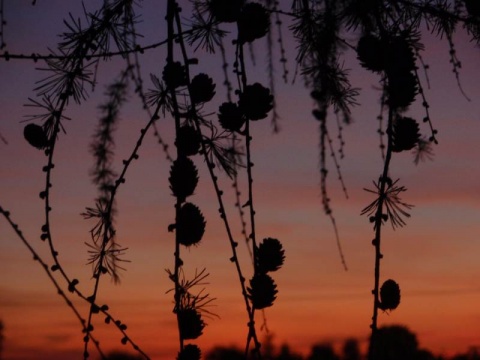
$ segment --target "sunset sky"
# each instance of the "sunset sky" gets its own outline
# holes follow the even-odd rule
[[[299,75],[293,83],[295,68],[295,46],[284,28],[290,83],[282,84],[280,62],[276,63],[278,78],[276,95],[281,131],[274,135],[268,118],[252,124],[253,167],[257,238],[277,237],[285,247],[286,265],[273,275],[280,291],[274,305],[265,311],[266,322],[276,344],[288,343],[294,350],[306,355],[314,342],[330,342],[338,347],[346,337],[356,337],[365,345],[371,329],[374,254],[372,225],[359,212],[375,198],[363,188],[371,188],[383,169],[378,136],[378,77],[359,67],[353,54],[347,52],[344,65],[351,69],[351,83],[362,90],[352,114],[355,122],[344,129],[345,155],[340,167],[350,197],[346,199],[336,178],[334,163],[330,163],[329,193],[349,271],[343,269],[329,218],[324,215],[321,204],[318,141],[320,124],[310,115],[314,105]],[[401,286],[402,302],[396,311],[380,314],[379,324],[403,324],[417,334],[421,347],[449,355],[480,345],[480,168],[479,163],[480,99],[480,51],[462,31],[455,37],[457,54],[462,63],[461,84],[470,101],[463,96],[452,73],[447,43],[426,35],[424,60],[429,66],[430,89],[426,90],[432,120],[438,132],[439,145],[434,148],[434,160],[415,165],[411,153],[394,154],[390,175],[408,189],[401,199],[414,206],[406,227],[393,231],[389,224],[384,228],[381,280],[394,279]],[[178,351],[178,333],[173,308],[172,284],[164,269],[174,269],[174,234],[166,230],[174,220],[174,201],[168,183],[170,165],[152,132],[139,150],[140,159],[132,164],[118,193],[116,227],[119,244],[128,248],[121,285],[115,285],[107,278],[102,279],[98,303],[107,303],[115,317],[128,325],[128,334],[153,359],[173,359]],[[83,344],[80,323],[62,300],[41,268],[2,216],[0,220],[0,317],[5,326],[4,358],[8,360],[81,358]],[[52,184],[52,232],[61,263],[71,278],[79,278],[81,291],[89,295],[93,288],[86,244],[93,223],[79,216],[87,207],[93,207],[97,191],[89,176],[93,161],[88,148],[99,117],[98,105],[105,101],[104,89],[123,69],[122,59],[114,59],[100,65],[97,88],[81,106],[72,103],[64,114],[72,119],[63,123],[66,131],[57,142]],[[23,137],[24,120],[33,110],[22,105],[35,96],[35,83],[45,74],[35,69],[46,65],[40,62],[0,59],[0,133],[5,141],[0,141],[0,206],[7,209],[27,239],[48,265],[53,264],[47,244],[39,240],[44,219],[44,205],[38,195],[44,186],[45,155],[28,144]],[[208,223],[201,245],[182,252],[187,278],[205,267],[210,274],[204,289],[216,299],[211,310],[220,317],[207,318],[204,335],[194,342],[205,351],[215,345],[244,347],[248,320],[226,233],[218,215],[218,204],[202,158],[194,158],[201,180],[191,201],[200,207]],[[9,53],[48,53],[48,48],[55,48],[69,11],[76,17],[83,15],[79,2],[51,0],[47,1],[5,1],[4,37]],[[115,170],[120,171],[122,160],[130,154],[148,117],[130,86],[129,103],[122,111],[116,142]],[[142,46],[165,39],[164,10],[159,2],[143,1],[138,11]],[[205,113],[215,113],[222,102],[226,101],[219,57],[198,50],[199,65],[191,68],[192,74],[206,72],[217,82],[215,99],[204,107]],[[219,175],[235,237],[240,242],[239,253],[247,279],[252,273],[248,252],[242,238],[231,183],[223,173]],[[167,49],[160,48],[146,52],[141,59],[145,88],[152,88],[149,73],[161,76]],[[95,317],[95,333],[105,352],[115,349],[132,350],[120,344],[121,334],[112,326],[103,325],[103,316]],[[254,43],[256,66],[249,62],[249,79],[268,85],[264,39]],[[159,119],[158,130],[173,149],[173,120],[168,117]],[[420,121],[425,116],[419,100],[406,114]],[[72,295],[71,299],[85,317],[89,314],[84,302]],[[103,2],[98,0],[85,2],[91,11]],[[245,196],[246,174],[242,173],[239,182]],[[334,116],[330,118],[331,133],[336,135]],[[428,135],[430,130],[422,122],[421,133]],[[262,313],[257,313],[257,326],[262,325]],[[356,36],[350,35],[350,43],[356,44]],[[231,70],[233,54],[228,52],[229,60]]]

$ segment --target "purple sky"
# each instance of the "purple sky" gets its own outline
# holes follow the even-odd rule
[[[367,339],[372,308],[373,265],[372,226],[359,212],[374,199],[362,188],[371,188],[383,168],[377,140],[378,77],[357,66],[353,54],[346,55],[346,65],[352,68],[352,84],[362,89],[358,106],[353,111],[354,124],[345,128],[346,156],[340,165],[350,198],[345,200],[331,164],[329,191],[349,270],[345,272],[341,266],[331,225],[321,208],[318,163],[318,124],[311,115],[313,104],[299,76],[294,84],[277,82],[277,99],[281,133],[272,135],[269,119],[253,123],[253,151],[257,238],[277,237],[286,249],[286,265],[274,275],[280,292],[275,305],[265,313],[276,343],[287,342],[304,353],[314,341],[335,341],[351,336]],[[430,89],[426,92],[434,125],[439,131],[434,161],[414,165],[411,153],[395,154],[390,174],[408,188],[401,199],[415,205],[405,227],[394,231],[386,225],[383,244],[382,279],[394,278],[402,288],[402,304],[394,313],[380,315],[380,324],[399,323],[407,325],[419,335],[420,345],[450,354],[480,344],[478,267],[480,198],[478,156],[480,74],[478,68],[480,52],[463,33],[455,37],[458,56],[462,62],[461,83],[471,102],[462,97],[449,63],[448,46],[426,35],[424,61],[429,64]],[[119,287],[104,279],[99,297],[129,326],[129,334],[155,359],[171,358],[176,350],[176,327],[169,281],[164,270],[173,267],[174,236],[166,230],[173,218],[174,199],[168,187],[169,163],[150,133],[119,191],[117,227],[119,243],[129,248],[127,270]],[[83,346],[81,330],[71,311],[64,305],[44,273],[4,220],[0,221],[0,317],[5,323],[5,358],[25,359],[34,351],[53,358],[71,351],[80,355]],[[88,175],[93,163],[88,149],[97,121],[105,87],[119,73],[121,61],[113,60],[101,65],[97,89],[83,105],[71,105],[65,114],[73,120],[64,123],[67,135],[62,134],[57,144],[52,196],[52,228],[62,263],[72,277],[80,278],[82,291],[89,293],[93,285],[86,246],[92,224],[78,215],[88,206],[93,206],[96,190]],[[39,238],[44,219],[43,205],[38,196],[44,184],[42,169],[47,159],[23,139],[24,116],[32,113],[22,105],[35,95],[32,89],[43,74],[34,69],[45,65],[41,62],[1,59],[0,64],[0,132],[9,144],[0,143],[0,205],[9,211],[35,249],[51,264],[47,246]],[[192,201],[199,205],[207,218],[207,231],[200,246],[184,252],[187,276],[206,266],[210,275],[207,290],[216,299],[214,311],[222,318],[206,319],[209,325],[197,343],[204,349],[214,344],[242,346],[246,335],[246,317],[235,271],[228,259],[231,255],[223,226],[219,221],[213,189],[201,159],[195,159],[201,180]],[[5,2],[5,39],[9,53],[47,53],[47,47],[54,47],[68,11],[80,15],[79,5],[57,0],[30,5],[30,1]],[[142,127],[148,120],[132,90],[129,105],[122,111],[116,146],[116,170],[131,152]],[[146,35],[141,44],[149,44],[165,38],[164,10],[145,0],[138,12],[142,17],[140,31]],[[217,83],[217,95],[204,111],[213,113],[224,100],[220,62],[211,55],[198,51],[199,64],[191,73],[207,72]],[[161,75],[166,49],[149,50],[141,59],[146,89],[151,87],[149,73]],[[254,43],[257,67],[249,63],[249,79],[268,85],[262,39]],[[222,175],[221,183],[236,236],[241,239],[230,182]],[[120,346],[120,335],[111,327],[102,327],[98,318],[98,336],[108,349]],[[167,142],[173,143],[173,121],[168,118],[159,120],[158,127]],[[290,75],[294,73],[294,44],[286,37]],[[421,104],[414,104],[406,114],[419,120],[424,117]],[[248,275],[250,270],[247,249],[242,243],[238,250]],[[330,123],[332,134],[336,135],[333,115]],[[241,174],[241,187],[246,185],[246,174]],[[422,124],[422,133],[428,134],[428,127]],[[85,315],[86,307],[76,300]],[[92,10],[99,1],[90,1]]]

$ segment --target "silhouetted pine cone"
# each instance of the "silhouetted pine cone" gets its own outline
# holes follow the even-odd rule
[[[190,91],[192,102],[195,104],[197,104],[210,101],[215,94],[215,89],[216,85],[214,84],[212,79],[207,75],[203,73],[197,75],[191,80],[190,87]]]
[[[185,345],[182,351],[178,353],[177,360],[200,360],[201,358],[201,352],[200,348],[196,345],[192,344],[189,344]]]
[[[261,273],[254,275],[250,282],[250,286],[247,290],[252,304],[255,309],[261,309],[272,306],[278,292],[277,287],[273,279],[269,275]]]
[[[185,156],[189,156],[196,155],[199,151],[201,142],[200,141],[200,136],[194,127],[187,124],[180,127],[179,130],[175,144],[179,151],[179,153]]]
[[[379,307],[383,310],[393,310],[397,308],[400,302],[400,289],[398,284],[394,280],[390,279],[384,282],[381,287],[380,292],[380,302]]]
[[[179,62],[174,62],[172,63],[167,63],[164,68],[162,75],[162,77],[168,87],[174,89],[181,86],[186,86],[187,84],[186,70],[184,66]]]
[[[180,157],[174,161],[171,167],[170,175],[169,180],[170,184],[170,188],[175,196],[182,202],[189,196],[193,194],[198,182],[198,173],[193,161],[186,157]]]
[[[184,340],[191,339],[195,339],[202,335],[205,324],[202,319],[201,315],[197,310],[188,308],[189,309],[185,309],[179,310],[178,315],[178,322],[180,335]]]
[[[246,0],[210,0],[209,4],[209,8],[211,13],[215,19],[219,22],[236,22],[240,14],[241,9],[245,1]]]
[[[29,144],[38,149],[44,149],[48,144],[48,139],[46,134],[42,127],[38,125],[32,123],[27,125],[26,125],[24,129],[24,136],[26,140],[27,140]]]
[[[191,203],[185,203],[180,209],[176,225],[177,238],[180,244],[188,247],[195,244],[199,243],[204,235],[206,223],[202,213],[197,206]]]
[[[258,248],[257,255],[257,260],[258,270],[263,273],[279,270],[278,269],[282,266],[284,262],[285,257],[283,248],[281,243],[277,239],[271,238],[265,238]]]
[[[407,117],[398,117],[393,125],[392,130],[392,151],[397,152],[405,151],[406,150],[410,150],[415,147],[418,142],[420,138],[419,127],[418,123],[414,119]]]
[[[264,6],[258,3],[252,3],[247,3],[242,9],[238,21],[238,40],[242,45],[246,42],[251,42],[264,36],[265,36],[269,29],[270,25],[270,18]]]
[[[273,97],[270,93],[269,89],[264,87],[258,83],[254,83],[253,85],[249,85],[245,87],[244,91],[240,94],[239,107],[247,117],[251,120],[258,120],[263,119],[267,117],[267,113],[273,108]]]
[[[319,121],[324,121],[326,118],[327,112],[323,109],[315,109],[311,111],[315,119]]]
[[[244,115],[240,108],[235,103],[229,102],[224,102],[219,108],[218,118],[220,123],[223,129],[233,132],[235,131],[239,131],[244,124],[246,120]]]
[[[476,17],[480,17],[480,2],[477,0],[465,0],[465,5],[468,12],[470,16]]]
[[[371,71],[379,72],[385,69],[385,46],[383,41],[379,38],[373,35],[368,34],[361,37],[357,45],[357,56],[360,62],[361,66]]]
[[[391,38],[386,49],[383,51],[386,51],[386,71],[403,72],[409,72],[415,70],[415,55],[410,45],[405,36],[396,36]]]
[[[387,73],[388,81],[387,91],[388,93],[388,103],[391,107],[396,108],[405,108],[412,104],[418,91],[417,82],[416,76],[412,72],[400,71],[392,71]]]

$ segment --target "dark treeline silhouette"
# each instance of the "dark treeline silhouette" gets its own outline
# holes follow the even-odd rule
[[[411,331],[406,327],[401,325],[392,325],[379,328],[378,336],[382,340],[377,342],[378,347],[372,350],[375,360],[480,360],[480,354],[477,350],[473,348],[464,353],[456,355],[452,357],[447,357],[440,355],[434,355],[431,351],[419,347],[416,334]],[[363,360],[367,359],[368,355],[361,352],[358,339],[346,339],[340,349],[337,351],[331,343],[317,343],[312,345],[308,355],[303,356],[295,352],[287,343],[276,347],[272,344],[271,337],[267,337],[267,339],[262,346],[265,360]],[[244,359],[244,352],[241,348],[218,346],[208,352],[205,356],[205,360],[240,360]]]
[[[0,359],[2,358],[3,344],[3,322],[4,321],[0,320]]]
[[[3,333],[4,327],[3,322],[4,321],[0,320],[0,359],[2,359],[3,345],[4,336]]]
[[[109,354],[107,359],[110,360],[140,360],[143,358],[140,356],[134,355],[132,354],[119,351],[116,351]]]

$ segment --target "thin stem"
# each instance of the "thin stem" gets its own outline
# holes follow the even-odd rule
[[[182,264],[182,261],[180,257],[180,251],[179,232],[175,231],[175,250],[174,255],[175,259],[174,266],[174,273],[175,293],[174,291],[175,308],[174,312],[176,313],[177,320],[177,324],[179,331],[179,348],[181,352],[184,347],[184,340],[182,336],[180,320],[180,316],[181,286],[179,280],[179,270]],[[173,64],[174,60],[173,56],[174,38],[174,21],[178,10],[178,6],[175,0],[168,0],[167,5],[167,32],[168,36],[167,49],[167,64]],[[180,112],[175,90],[171,85],[169,89],[172,100],[174,121],[175,121],[175,133],[178,135],[180,127]],[[175,223],[178,224],[181,205],[181,199],[177,198],[175,206]],[[177,146],[177,160],[181,155]]]
[[[218,182],[218,177],[216,176],[214,171],[215,165],[209,157],[205,142],[203,140],[201,143],[202,152],[213,184],[219,206],[219,212],[225,227],[233,255],[230,259],[235,265],[240,282],[242,294],[244,298],[246,308],[249,318],[249,324],[248,322],[249,331],[248,340],[253,339],[256,349],[260,349],[260,343],[256,334],[254,316],[254,311],[250,304],[245,282],[245,278],[243,275],[237,253],[238,242],[234,240],[228,220],[222,196],[223,196],[223,192],[220,188]],[[178,41],[180,46],[182,55],[186,66],[186,72],[187,80],[189,83],[189,78],[188,57],[183,39],[181,36]],[[202,139],[203,139],[199,118],[195,106],[192,104],[190,111],[197,131]],[[175,12],[175,17],[179,33],[182,33],[180,17],[178,12]],[[246,78],[242,77],[244,86],[246,86]],[[243,63],[243,56],[242,59],[242,69],[244,68]],[[173,35],[168,37],[173,39]]]
[[[235,172],[233,176],[232,187],[234,188],[235,196],[235,207],[237,208],[240,221],[241,231],[242,237],[244,238],[250,258],[253,264],[254,262],[253,253],[249,243],[250,239],[247,234],[245,217],[244,216],[245,214],[241,204],[242,200],[241,199],[241,194],[239,185],[238,181],[239,181],[237,172]],[[234,146],[233,142],[236,141],[236,135],[233,133],[232,146]]]
[[[251,233],[249,234],[249,238],[252,242],[252,246],[254,259],[256,258],[257,246],[256,240],[255,221],[255,214],[253,200],[253,183],[252,168],[254,164],[251,159],[251,145],[252,137],[250,134],[250,120],[247,119],[245,128],[246,146],[247,167],[248,197],[248,204],[250,211],[250,219]],[[254,262],[254,266],[255,274],[257,271],[257,265],[255,260]]]
[[[255,220],[255,214],[253,200],[253,182],[252,171],[253,163],[251,160],[251,142],[252,138],[250,134],[250,121],[251,120],[247,119],[245,128],[246,146],[247,167],[248,187],[248,204],[250,211],[250,223],[251,231],[248,237],[251,240],[252,244],[253,260],[254,274],[257,274],[257,269],[258,267],[256,259],[257,259],[257,250],[258,250],[256,241]],[[250,342],[251,338],[251,334],[249,334],[246,347],[245,354],[247,357]],[[260,359],[260,344],[255,342],[255,349]],[[251,313],[251,318],[254,319],[255,308],[252,308]]]
[[[42,259],[24,236],[18,225],[11,219],[10,212],[0,207],[0,214],[2,214],[16,234],[17,236],[28,249],[33,256],[33,260],[38,261],[41,266],[56,289],[58,294],[63,298],[68,307],[72,310],[76,317],[80,322],[84,332],[87,332],[86,322],[79,312],[65,293],[57,281],[53,276],[48,266]],[[102,359],[106,359],[106,357],[101,350],[99,345],[99,341],[92,337],[92,341],[93,341]]]
[[[93,294],[87,299],[91,304],[87,324],[87,334],[85,344],[85,352],[87,351],[88,345],[88,339],[90,336],[92,318],[98,307],[95,302],[98,292],[100,279],[102,274],[103,263],[107,253],[105,249],[109,241],[108,233],[111,226],[111,213],[116,194],[120,185],[124,183],[126,173],[132,161],[138,158],[138,151],[142,144],[144,138],[155,121],[159,118],[158,114],[161,106],[159,102],[155,111],[147,125],[141,130],[141,134],[129,158],[123,161],[124,166],[122,171],[112,187],[109,201],[106,210],[106,214],[107,222],[104,227],[102,246],[98,262],[100,265],[93,275],[95,282]],[[138,346],[131,341],[128,337],[124,337],[125,341],[132,343],[134,349],[138,351],[148,359],[148,356],[139,350]]]
[[[110,11],[104,11],[105,17],[97,21],[91,23],[90,27],[82,33],[79,41],[68,53],[67,60],[61,70],[68,74],[67,80],[64,86],[50,86],[48,82],[41,85],[37,88],[43,95],[48,96],[49,92],[55,91],[56,104],[51,116],[53,124],[46,153],[48,157],[48,164],[42,169],[46,173],[45,188],[40,197],[44,199],[45,209],[45,223],[43,229],[42,239],[47,240],[54,263],[52,269],[59,270],[61,274],[70,286],[73,284],[60,263],[58,257],[58,253],[54,247],[50,224],[50,214],[51,210],[50,193],[53,164],[53,158],[57,137],[62,127],[61,123],[62,115],[66,107],[71,96],[78,102],[84,97],[83,92],[83,86],[76,90],[76,80],[89,81],[81,78],[82,72],[85,66],[84,63],[88,57],[91,46],[95,41],[107,28],[111,27],[113,18],[123,12],[124,7],[131,5],[129,2],[122,2],[108,9]],[[86,299],[77,289],[73,289],[76,293],[91,304],[87,324],[84,330],[86,334],[85,339],[84,359],[88,357],[88,342],[91,337],[90,332],[92,331],[91,320],[94,309],[98,308],[94,303],[98,289],[100,266],[95,285],[94,294]],[[103,262],[105,241],[102,244],[102,250],[100,260],[100,264]],[[107,223],[105,228],[110,228],[111,224]],[[139,348],[135,344],[134,348]],[[7,53],[5,57],[7,60]]]
[[[38,261],[57,290],[57,292],[65,301],[68,307],[70,307],[82,325],[83,331],[93,342],[102,359],[107,359],[100,348],[99,343],[91,333],[91,329],[90,325],[86,325],[86,321],[80,314],[53,276],[52,272],[58,270],[58,264],[55,264],[51,267],[52,271],[51,271],[46,263],[41,258],[24,236],[18,225],[12,220],[9,212],[0,207],[0,212],[5,218],[20,239],[28,249],[33,256],[34,261]],[[104,306],[100,306],[92,301],[91,297],[86,297],[82,292],[77,289],[76,285],[78,282],[77,278],[71,281],[67,279],[69,283],[68,291],[74,293],[83,300],[89,302],[96,311],[104,314],[120,331],[123,335],[123,340],[125,343],[130,342],[135,350],[144,356],[145,359],[149,359],[148,355],[141,350],[137,344],[133,342],[126,332],[126,328],[120,321],[115,319],[108,311],[108,307]]]
[[[380,185],[378,206],[375,216],[375,237],[372,242],[372,244],[375,248],[375,258],[374,281],[374,288],[372,292],[374,299],[373,312],[371,328],[372,331],[371,336],[369,356],[369,360],[373,360],[373,349],[375,348],[375,344],[378,327],[377,322],[378,318],[380,278],[380,262],[383,257],[381,250],[381,236],[383,207],[385,196],[390,163],[392,154],[392,127],[394,110],[390,107],[389,109],[387,129],[388,143],[384,163],[383,172],[379,181]]]
[[[101,52],[94,54],[89,54],[89,59],[103,59],[107,58],[110,59],[114,57],[124,57],[130,54],[143,54],[147,51],[156,49],[167,44],[170,38],[165,39],[148,45],[142,46],[137,45],[130,49],[115,51]],[[60,60],[69,59],[71,56],[49,54],[31,53],[33,54],[15,53],[10,53],[6,51],[0,54],[0,59],[5,59],[5,61],[16,60],[27,60],[35,62],[42,60]],[[192,30],[188,30],[174,35],[174,41],[192,33]]]
[[[234,240],[228,219],[226,213],[224,202],[222,197],[223,193],[218,184],[218,178],[215,174],[214,170],[215,166],[211,161],[207,155],[205,144],[202,141],[202,152],[204,155],[204,159],[207,165],[208,170],[213,183],[219,206],[219,210],[220,216],[223,221],[231,247],[232,252],[232,256],[230,259],[235,265],[239,279],[247,313],[249,317],[249,321],[248,325],[249,329],[249,340],[253,339],[256,348],[260,349],[260,343],[256,334],[254,316],[254,311],[251,306],[248,295],[245,283],[246,280],[242,272],[237,252],[238,243]],[[198,121],[195,122],[198,129]]]
[[[256,349],[260,349],[260,343],[258,340],[255,329],[254,313],[254,309],[251,307],[245,283],[245,278],[242,272],[236,250],[238,243],[233,238],[231,231],[222,197],[223,193],[218,184],[218,179],[214,172],[215,164],[210,160],[204,141],[201,144],[204,157],[215,191],[219,205],[219,211],[227,232],[233,255],[230,260],[235,263],[236,268],[239,278],[247,312],[249,317],[249,321],[248,325],[249,329],[248,342],[253,339]],[[193,117],[197,131],[203,139],[200,123],[196,114],[196,110],[194,106],[192,106],[191,112],[196,115]],[[180,39],[180,45],[185,62],[186,64],[188,59],[184,42]],[[244,75],[243,55],[241,62],[242,81],[245,87],[246,85],[246,78]],[[179,16],[177,12],[176,16],[177,24],[179,31],[181,31],[181,24]],[[187,67],[187,80],[189,77],[188,65]]]
[[[253,199],[253,180],[252,171],[253,163],[251,160],[251,143],[252,137],[250,133],[250,119],[247,119],[245,126],[247,173],[248,181],[248,199],[247,203],[249,208],[250,216],[250,223],[251,231],[248,237],[252,242],[253,264],[254,270],[254,274],[257,274],[257,249],[255,225],[255,215]],[[254,323],[255,315],[255,308],[252,307],[250,313],[250,331],[247,340],[245,352],[245,356],[248,357],[250,342],[253,338],[255,347],[254,351],[257,358],[261,359],[260,344],[256,339],[255,322]],[[246,66],[245,66],[243,46],[242,44],[237,44],[237,60],[240,64],[240,72],[238,74],[242,89],[246,89],[247,85]]]

